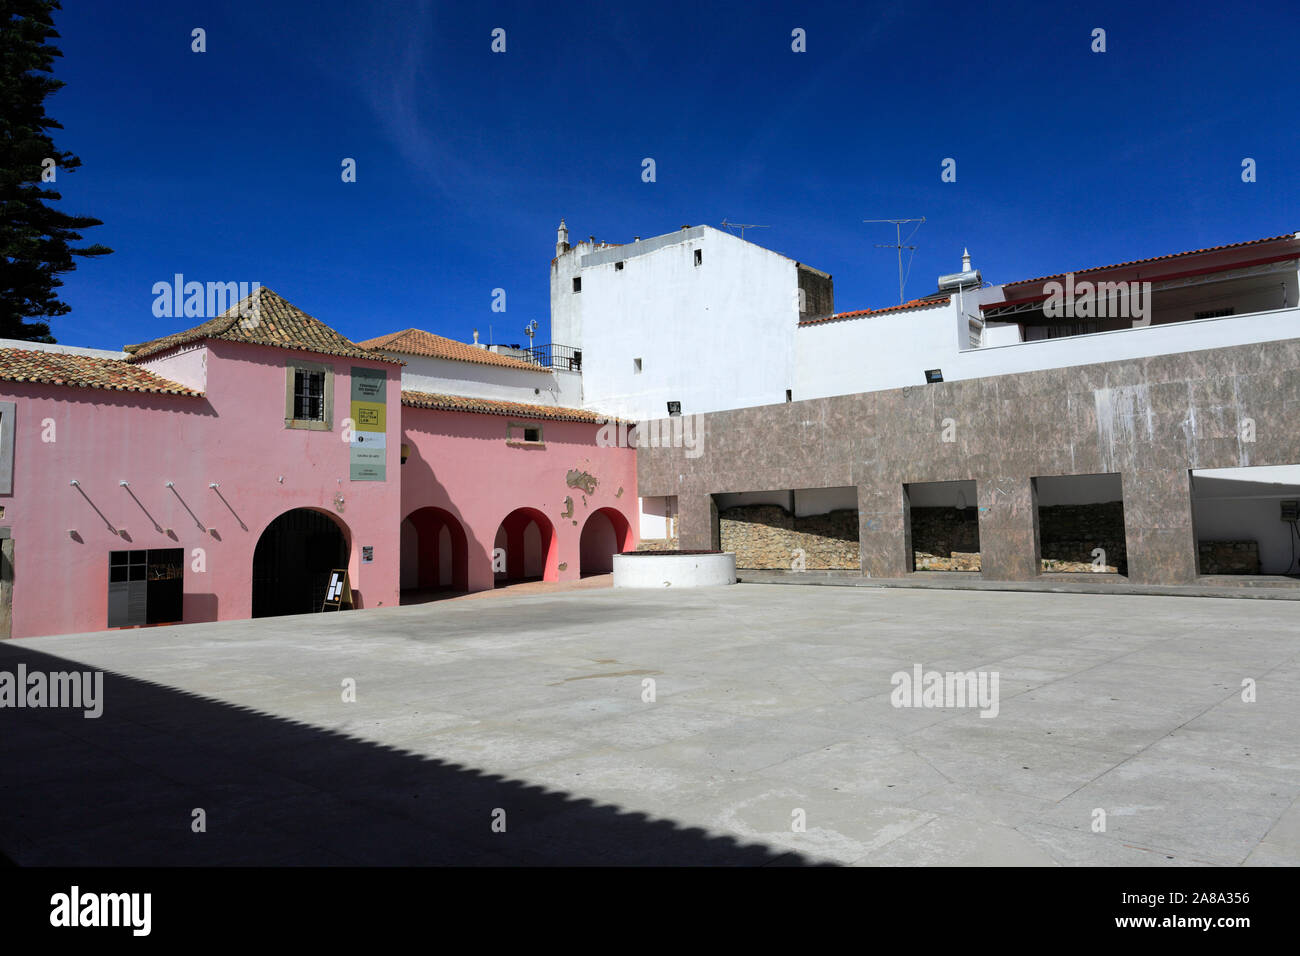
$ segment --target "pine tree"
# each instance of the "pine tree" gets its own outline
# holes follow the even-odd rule
[[[63,127],[45,113],[44,99],[65,84],[51,76],[54,59],[63,54],[46,41],[60,37],[53,27],[52,11],[61,9],[59,0],[4,0],[0,5],[0,338],[55,342],[45,321],[25,322],[66,314],[71,308],[59,300],[56,290],[64,284],[58,275],[75,269],[74,256],[99,256],[113,251],[99,244],[78,248],[71,246],[82,238],[78,230],[102,224],[98,219],[67,214],[47,204],[63,197],[46,185],[81,165],[78,156],[56,149],[49,132]]]

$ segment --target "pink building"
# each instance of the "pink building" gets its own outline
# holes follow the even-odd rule
[[[331,571],[346,568],[356,608],[388,606],[430,589],[480,590],[512,578],[574,579],[583,571],[607,570],[613,551],[635,547],[635,451],[598,444],[597,417],[579,409],[403,388],[404,356],[359,345],[262,287],[250,301],[192,329],[113,353],[24,344],[0,350],[0,634],[19,637],[167,623],[222,620],[321,610]],[[482,375],[525,374],[527,363],[452,342],[472,352],[448,358],[470,387]],[[527,370],[541,382],[550,373]]]

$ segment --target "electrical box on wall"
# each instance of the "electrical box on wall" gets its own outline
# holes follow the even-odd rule
[[[1281,501],[1281,521],[1294,522],[1300,519],[1300,502],[1293,500]]]

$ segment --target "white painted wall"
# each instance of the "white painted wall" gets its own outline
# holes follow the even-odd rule
[[[0,347],[69,354],[114,359],[123,359],[129,354],[124,351],[117,351],[84,347],[78,347],[59,344],[40,343],[22,340],[0,339]]]
[[[1280,519],[1281,501],[1300,500],[1300,479],[1288,484],[1269,481],[1244,481],[1204,477],[1231,472],[1238,474],[1256,472],[1266,479],[1280,472],[1294,475],[1300,466],[1287,466],[1283,468],[1256,468],[1195,471],[1193,475],[1193,508],[1194,526],[1198,540],[1253,540],[1258,541],[1262,574],[1285,574],[1291,565],[1293,533],[1291,525]],[[1300,543],[1295,551],[1300,556]]]
[[[1082,336],[1002,345],[989,344],[979,349],[962,348],[959,343],[966,324],[954,299],[949,305],[847,320],[800,328],[796,337],[795,396],[797,400],[924,384],[924,370],[940,367],[946,381],[952,381],[1282,340],[1300,337],[1300,307],[1217,318],[1125,329]],[[965,298],[967,312],[976,311],[970,293]],[[1007,333],[995,333],[996,341]]]
[[[636,420],[665,417],[667,401],[681,401],[684,415],[781,402],[793,382],[794,337],[798,319],[796,262],[711,227],[695,227],[679,241],[656,239],[598,250],[585,257],[582,293],[572,293],[562,280],[552,302],[553,335],[558,339],[581,322],[581,340],[573,344],[583,349],[583,401],[586,408]],[[702,265],[694,265],[695,250],[702,251]],[[581,319],[577,318],[575,299],[581,298]],[[640,374],[633,367],[636,358],[643,360]]]
[[[582,275],[582,258],[590,253],[609,248],[612,244],[589,239],[571,244],[570,249],[559,255],[552,261],[550,277],[550,295],[551,309],[549,342],[579,349],[583,348],[585,305],[587,301],[583,293],[572,293],[572,279]]]
[[[663,539],[671,536],[671,519],[677,512],[677,496],[651,496],[640,498],[640,539]]]
[[[1285,500],[1300,500],[1300,464],[1295,465],[1193,470],[1192,487],[1194,525],[1198,540],[1256,540],[1259,545],[1262,574],[1286,573],[1291,564],[1293,533],[1290,524],[1280,520],[1281,502]],[[1300,555],[1300,543],[1295,552]]]
[[[985,347],[1016,344],[1022,341],[1021,331],[1019,325],[1015,323],[1000,324],[991,322],[986,325],[984,332],[983,345]]]
[[[925,384],[924,370],[941,367],[946,381],[957,378],[956,358],[965,342],[959,342],[958,308],[955,304],[941,300],[936,306],[874,316],[839,320],[797,329],[794,398],[799,400]]]
[[[387,353],[408,363],[402,370],[402,389],[501,400],[557,407],[582,408],[582,373],[555,370],[534,372],[518,369],[395,353]]]
[[[1212,488],[1219,484],[1212,479],[1223,479],[1289,486],[1300,486],[1300,464],[1277,466],[1261,466],[1215,469],[1196,469],[1193,474],[1196,480],[1209,479],[1213,480],[1204,483],[1206,487]]]

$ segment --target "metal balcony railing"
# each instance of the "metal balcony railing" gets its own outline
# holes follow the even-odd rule
[[[528,361],[545,368],[580,372],[582,365],[582,351],[569,346],[554,344],[547,344],[522,350],[528,357]]]

